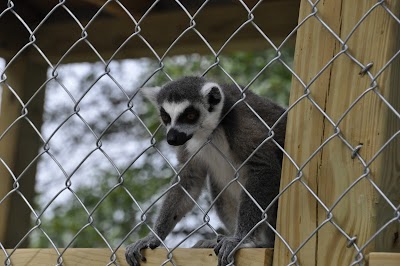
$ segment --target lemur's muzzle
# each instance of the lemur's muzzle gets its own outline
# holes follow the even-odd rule
[[[192,138],[192,135],[188,135],[173,128],[169,130],[167,134],[167,140],[168,144],[175,146],[179,146],[182,145]]]

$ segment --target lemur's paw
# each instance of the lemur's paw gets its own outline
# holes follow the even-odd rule
[[[218,236],[217,244],[214,249],[214,251],[218,257],[218,266],[234,265],[234,253],[236,252],[231,252],[239,245],[240,239],[236,237]]]
[[[125,254],[126,259],[127,263],[131,266],[139,266],[141,261],[145,263],[146,259],[144,255],[143,255],[141,251],[146,248],[150,248],[153,249],[157,247],[161,244],[158,238],[152,235],[150,235],[132,244],[127,246]]]

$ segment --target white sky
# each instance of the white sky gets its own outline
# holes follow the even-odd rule
[[[81,145],[69,146],[66,139],[71,132],[72,128],[67,126],[61,127],[50,141],[50,145],[58,149],[63,151],[57,158],[67,173],[71,174],[88,153],[94,149],[96,140],[89,130],[82,139]],[[39,163],[36,188],[43,194],[43,200],[50,198],[59,190],[57,184],[63,187],[65,178],[59,168],[49,156],[44,156]],[[48,139],[53,133],[61,122],[66,119],[73,109],[73,102],[63,88],[55,82],[48,87],[46,91],[45,111],[50,112],[55,111],[61,106],[69,107],[70,112],[56,122],[45,120],[42,129],[42,133],[45,139]],[[82,88],[81,80],[94,70],[101,69],[101,65],[97,64],[95,68],[93,64],[84,63],[80,64],[75,64],[63,65],[58,68],[59,75],[63,76],[62,80],[63,84],[74,97],[77,100],[87,88]],[[115,163],[122,168],[131,160],[137,150],[143,149],[144,143],[138,143],[133,139],[123,139],[125,140],[114,139],[112,142],[104,143],[103,147]],[[111,164],[100,151],[95,151],[73,176],[71,180],[73,182],[90,184],[92,179],[102,170],[110,169]],[[82,102],[90,98],[92,108],[88,109],[82,109],[79,113],[85,120],[89,121],[96,118],[96,108],[113,108],[110,106],[105,106],[107,102],[102,94],[95,91],[99,88],[94,87],[83,99]],[[128,88],[134,84],[141,72],[137,63],[133,60],[128,60],[131,62],[123,62],[123,70],[129,70],[129,76],[125,73],[118,73],[118,77],[123,75],[128,78],[118,80],[124,88]],[[113,89],[119,89],[112,85],[109,79],[104,78],[104,81],[100,80],[105,86],[109,85]],[[75,115],[72,119],[80,123],[79,118]],[[49,191],[50,188],[55,191]]]

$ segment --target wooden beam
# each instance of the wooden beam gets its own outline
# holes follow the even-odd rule
[[[217,52],[236,29],[247,20],[248,15],[245,9],[239,5],[225,5],[223,6],[210,6],[201,11],[196,18],[196,28],[207,40]],[[145,38],[161,57],[181,33],[190,26],[190,20],[182,10],[172,10],[164,13],[158,12],[154,13],[150,12],[140,25],[141,30],[140,34]],[[293,29],[297,22],[299,0],[282,0],[280,1],[269,1],[259,5],[254,13],[257,25],[278,45]],[[88,40],[106,60],[110,57],[123,42],[135,32],[135,24],[126,18],[108,18],[97,17],[88,28]],[[57,63],[63,55],[82,34],[80,29],[73,20],[69,22],[63,22],[43,25],[36,35],[37,39],[37,44],[53,63]],[[240,50],[266,49],[270,47],[268,43],[254,27],[247,25],[237,36],[232,39],[223,51],[226,52]],[[168,55],[193,53],[212,54],[202,40],[192,31],[175,44],[173,49],[169,51]],[[146,57],[155,57],[150,49],[136,35],[116,55],[115,59]],[[69,54],[63,59],[63,63],[74,62],[99,61],[99,59],[84,41],[71,50]],[[37,52],[32,52],[31,57],[35,60],[43,60]],[[7,47],[12,50],[12,45]],[[294,42],[292,37],[291,45]],[[86,22],[82,22],[84,26]]]
[[[63,255],[63,265],[92,265],[90,266],[105,265],[110,262],[110,258],[113,253],[108,249],[95,249],[69,248]],[[54,249],[18,249],[11,255],[11,265],[29,265],[33,266],[57,264],[58,255]],[[178,248],[172,252],[174,262],[178,265],[184,266],[189,265],[197,266],[208,265],[217,265],[217,257],[212,249],[192,249]],[[246,248],[238,251],[235,262],[237,266],[268,266],[272,265],[272,249],[252,249]],[[166,249],[158,248],[153,250],[147,249],[144,251],[147,261],[140,264],[144,266],[158,266],[168,259]],[[128,265],[125,260],[125,250],[119,250],[115,253],[118,265],[124,266]],[[2,251],[0,254],[0,261],[5,261],[6,257]],[[8,254],[13,250],[7,250]],[[171,262],[165,265],[172,265]]]
[[[13,57],[21,48],[29,42],[29,34],[22,24],[9,12],[4,14],[0,21],[0,57],[9,59]]]
[[[147,8],[151,6],[153,2],[153,0],[142,0],[138,1],[125,1],[120,3],[130,12],[130,13],[136,17],[142,15],[143,15]],[[103,8],[104,12],[117,17],[126,17],[126,15],[125,11],[121,8],[119,4],[118,4],[113,1],[111,1]],[[107,1],[105,0],[73,0],[72,2],[80,1],[94,6],[98,8],[102,7]]]
[[[352,152],[337,135],[331,140],[307,163],[302,172],[302,179],[328,208],[335,206],[332,211],[332,220],[351,237],[355,237],[357,246],[363,248],[362,253],[364,257],[372,251],[400,251],[400,242],[398,241],[399,223],[395,221],[385,228],[377,237],[372,237],[383,225],[395,217],[394,210],[366,178],[359,182],[335,205],[336,201],[357,178],[362,177],[365,169],[357,158],[352,159]],[[366,75],[360,75],[361,68],[351,60],[347,55],[343,54],[334,61],[309,88],[311,97],[330,118],[335,123],[339,122],[340,135],[353,147],[363,143],[359,153],[366,162],[370,161],[388,139],[400,130],[400,120],[387,106],[375,92],[371,91],[364,96],[341,121],[341,117],[357,98],[370,87],[371,79]],[[277,229],[294,251],[310,237],[311,237],[296,255],[299,265],[348,265],[352,263],[357,253],[346,237],[328,220],[329,214],[300,182],[296,182],[280,197]],[[365,65],[374,62],[370,71],[375,76],[400,48],[399,24],[382,7],[378,7],[363,21],[347,42],[349,53]],[[289,112],[287,133],[285,147],[288,153],[299,166],[303,165],[323,142],[335,135],[335,128],[308,99],[304,98]],[[301,26],[297,35],[294,70],[306,84],[337,54],[342,50],[342,46],[314,17]],[[364,1],[347,1],[325,0],[317,5],[318,15],[342,40],[346,39],[357,23],[376,2],[372,0]],[[378,186],[394,206],[399,206],[400,176],[398,166],[400,162],[400,140],[398,136],[369,167],[370,173],[368,177]],[[377,90],[396,110],[400,110],[400,60],[398,56],[377,80],[378,86]],[[291,260],[291,253],[277,237],[275,246],[274,265],[287,265]],[[285,158],[282,176],[282,189],[296,178],[297,171],[290,161]],[[304,95],[304,88],[294,78],[291,92],[290,103],[294,102]],[[300,7],[300,21],[312,12],[309,1],[303,0]],[[395,14],[400,13],[400,1],[385,1],[385,5]],[[318,226],[323,226],[315,232]]]
[[[400,264],[400,253],[391,253],[377,252],[373,252],[369,254],[369,266],[399,266]]]
[[[18,178],[20,174],[24,172],[23,176],[18,180],[19,186],[18,190],[31,204],[35,204],[33,198],[35,194],[34,190],[36,173],[36,162],[32,163],[28,169],[25,169],[32,161],[37,156],[41,142],[36,133],[26,119],[27,117],[40,131],[42,123],[44,96],[44,90],[41,90],[29,104],[27,107],[28,113],[25,117],[21,117],[23,107],[14,94],[2,83],[2,88],[0,122],[0,135],[4,135],[0,141],[0,157],[6,164],[0,163],[0,179],[1,177],[0,199],[2,199],[12,190],[14,181],[13,176]],[[28,231],[31,227],[31,222],[29,218],[31,216],[31,212],[24,201],[16,192],[7,196],[6,200],[0,204],[0,241],[4,247],[14,247]],[[6,81],[12,88],[25,105],[28,100],[39,88],[46,81],[47,69],[47,65],[31,61],[26,56],[22,55],[16,60],[12,64],[5,73],[7,77]],[[12,171],[12,175],[7,169],[7,166]],[[24,241],[22,247],[28,243]]]

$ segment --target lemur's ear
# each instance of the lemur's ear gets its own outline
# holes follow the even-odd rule
[[[222,93],[221,89],[218,84],[209,82],[209,83],[204,84],[202,88],[201,89],[201,93],[206,97],[208,102],[210,106],[209,110],[210,112],[213,110],[213,106],[214,106],[221,102],[223,96]]]
[[[149,100],[154,104],[157,105],[157,98],[159,91],[160,93],[161,87],[143,87],[145,88],[141,88],[140,92],[142,96],[143,96]]]

